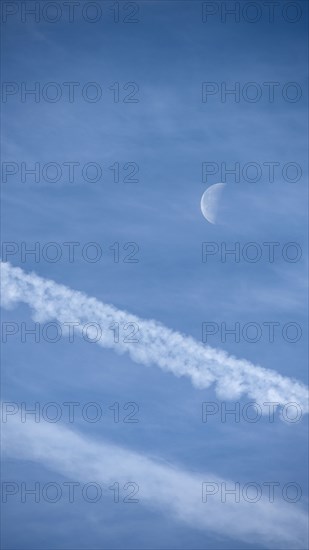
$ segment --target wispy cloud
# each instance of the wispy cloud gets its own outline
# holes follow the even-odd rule
[[[27,274],[21,269],[2,262],[1,267],[2,271],[3,307],[11,307],[21,302],[28,304],[33,311],[33,316],[36,321],[56,320],[61,323],[78,323],[77,330],[81,330],[88,323],[95,323],[101,326],[102,334],[97,343],[105,348],[109,348],[121,353],[127,352],[133,361],[146,365],[156,365],[165,371],[171,372],[178,377],[183,376],[189,377],[195,387],[202,389],[214,383],[218,397],[224,399],[238,399],[244,394],[260,403],[271,401],[283,405],[296,401],[302,408],[303,412],[308,412],[308,388],[296,380],[282,376],[274,370],[265,369],[246,360],[234,358],[222,350],[203,345],[192,338],[173,331],[154,320],[145,320],[68,288],[53,281],[42,278],[33,273]],[[122,341],[115,343],[112,331],[108,328],[115,322],[121,326],[127,323],[137,323],[140,336],[139,342],[133,343]],[[98,330],[94,327],[94,338]]]
[[[37,423],[32,420],[22,423],[18,417],[11,416],[9,422],[3,424],[3,441],[5,454],[18,459],[34,461],[75,481],[88,483],[95,482],[106,488],[116,480],[120,483],[135,482],[139,487],[138,497],[140,504],[157,509],[192,527],[253,543],[257,538],[266,548],[299,549],[306,547],[307,516],[300,505],[285,502],[282,498],[278,501],[270,502],[266,491],[258,502],[253,503],[241,498],[239,503],[228,496],[226,502],[222,502],[220,491],[207,499],[207,503],[202,501],[202,486],[204,482],[221,484],[225,483],[227,488],[235,488],[235,483],[230,480],[224,480],[210,473],[193,473],[166,463],[106,442],[91,440],[63,426],[44,422]]]

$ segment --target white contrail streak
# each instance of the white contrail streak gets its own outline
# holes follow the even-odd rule
[[[252,499],[256,496],[245,492],[242,483],[239,500],[233,495],[227,495],[225,502],[222,494],[227,490],[235,490],[235,482],[222,479],[209,473],[194,473],[181,468],[110,443],[103,440],[93,440],[73,431],[62,425],[57,425],[42,421],[36,423],[33,418],[23,423],[17,415],[12,415],[3,425],[3,447],[5,455],[18,459],[31,461],[57,472],[75,482],[96,483],[103,487],[106,496],[109,486],[117,480],[122,486],[128,482],[133,482],[140,488],[138,493],[139,505],[157,509],[166,516],[170,516],[195,528],[252,543],[258,543],[266,548],[283,549],[302,549],[307,547],[307,515],[304,507],[300,502],[294,503],[286,502],[282,496],[282,488],[275,493],[273,499],[269,498],[270,492],[264,486],[273,482],[264,483],[261,498],[253,503]],[[207,482],[207,499],[202,500],[203,488]],[[11,503],[14,496],[8,496]]]
[[[214,382],[217,395],[222,399],[237,399],[245,394],[260,404],[267,402],[285,405],[294,401],[302,408],[302,412],[308,412],[308,388],[296,380],[282,376],[273,370],[263,368],[246,360],[236,358],[221,350],[204,345],[189,337],[174,331],[153,320],[145,320],[89,297],[84,294],[40,277],[33,273],[27,274],[21,269],[12,267],[9,263],[1,262],[3,306],[9,307],[20,302],[28,304],[33,311],[33,316],[36,321],[56,320],[61,323],[78,323],[77,330],[89,323],[100,325],[102,332],[98,344],[105,348],[110,348],[121,353],[127,352],[133,361],[146,365],[157,365],[163,370],[171,372],[177,376],[188,376],[196,388],[207,388]],[[127,323],[138,324],[140,337],[138,343],[121,342],[115,344],[113,332],[108,328],[115,322],[122,326]],[[94,334],[98,333],[94,327]]]

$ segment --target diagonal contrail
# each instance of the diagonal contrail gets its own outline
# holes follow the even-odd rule
[[[259,500],[252,502],[252,495],[244,493],[242,484],[239,500],[233,494],[223,498],[226,489],[235,492],[235,481],[220,478],[214,474],[193,472],[166,462],[108,442],[104,440],[91,439],[62,425],[51,424],[45,421],[37,422],[33,419],[23,423],[17,415],[10,417],[9,421],[4,423],[2,432],[4,455],[16,459],[30,461],[56,472],[78,484],[91,482],[101,485],[107,496],[108,488],[116,479],[121,486],[128,482],[132,482],[139,487],[138,497],[140,505],[156,509],[166,516],[188,524],[192,528],[229,537],[252,544],[258,540],[262,547],[287,550],[307,548],[307,516],[304,504],[287,502],[282,498],[282,490],[275,493],[273,500],[268,496],[272,493],[266,487],[272,483],[268,481],[259,487],[263,487]],[[210,496],[203,503],[202,496],[203,485],[217,490],[207,490]],[[14,497],[8,493],[10,503]],[[2,482],[4,492],[6,482]],[[7,484],[12,487],[12,480]]]
[[[284,405],[295,401],[301,408],[303,412],[308,412],[308,389],[304,384],[294,379],[282,376],[273,370],[263,368],[248,361],[231,356],[222,350],[203,345],[190,337],[174,331],[153,320],[145,320],[107,304],[101,302],[82,293],[38,276],[33,273],[27,274],[22,269],[13,267],[8,263],[1,262],[3,306],[9,307],[20,302],[28,304],[33,311],[35,320],[39,321],[56,320],[61,323],[78,323],[79,329],[88,323],[95,323],[101,327],[102,333],[97,343],[105,348],[110,348],[122,353],[127,352],[135,362],[146,365],[157,365],[163,370],[171,372],[178,377],[188,376],[196,388],[207,388],[214,382],[218,397],[224,399],[236,399],[246,395],[260,403],[269,402]],[[137,323],[141,335],[139,341],[134,344],[122,341],[115,343],[110,325],[116,322],[121,326],[127,323]]]

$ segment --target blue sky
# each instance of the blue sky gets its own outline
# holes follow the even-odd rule
[[[12,266],[80,292],[142,319],[152,319],[202,344],[202,322],[234,324],[277,322],[281,326],[293,322],[302,328],[302,337],[295,343],[287,342],[279,331],[271,344],[265,331],[259,342],[222,340],[220,332],[209,338],[208,345],[307,385],[307,212],[307,3],[299,2],[303,12],[299,21],[290,24],[279,11],[271,24],[264,5],[260,22],[221,20],[220,12],[202,23],[202,1],[141,1],[137,23],[112,22],[111,2],[101,2],[103,19],[91,25],[78,14],[71,24],[65,15],[57,23],[21,21],[18,12],[3,23],[3,81],[17,83],[18,91],[2,104],[3,161],[19,168],[2,186],[2,242],[16,244],[16,253],[4,257]],[[203,424],[201,414],[203,401],[244,405],[253,399],[244,392],[239,399],[220,399],[214,387],[195,387],[188,378],[132,360],[131,355],[89,343],[79,336],[71,344],[66,336],[54,344],[45,341],[21,343],[21,322],[33,327],[33,312],[23,294],[12,309],[2,309],[2,322],[18,323],[19,333],[8,338],[3,348],[2,401],[20,403],[76,402],[101,404],[104,418],[96,423],[85,422],[78,413],[72,424],[64,416],[58,424],[21,422],[19,413],[9,418],[4,428],[9,432],[2,479],[22,483],[126,481],[139,482],[141,498],[139,504],[112,503],[110,489],[99,504],[86,502],[80,497],[74,502],[21,502],[18,494],[3,504],[3,547],[10,549],[127,549],[216,549],[306,548],[303,519],[291,530],[296,512],[301,518],[307,505],[307,415],[294,424],[281,421],[277,412],[273,424],[264,416],[258,423],[221,421],[219,413]],[[226,503],[204,504],[204,520],[190,508],[190,496],[195,486],[195,475],[205,481],[230,480],[241,483],[256,482],[298,483],[303,490],[300,502],[287,504],[278,496],[268,512],[268,502],[243,508],[240,502],[232,513]],[[223,180],[220,172],[203,181],[202,166],[204,162],[264,166],[261,179],[254,183],[228,176],[222,224],[210,225],[200,213],[200,198],[207,187]],[[59,182],[20,180],[21,163],[32,164],[97,163],[102,167],[102,178],[96,182],[85,181],[79,168],[71,184],[65,173]],[[221,100],[219,93],[202,102],[202,82],[226,83],[228,87],[254,82],[265,91],[264,82],[279,82],[272,104],[264,92],[260,102]],[[219,253],[202,262],[202,242],[243,246],[252,241],[264,250],[258,263],[222,261]],[[24,81],[30,87],[58,82],[64,94],[59,102],[21,100],[20,87]],[[176,468],[180,478],[169,490],[173,496],[168,506],[149,482],[158,464],[164,465],[164,477],[175,479],[168,468]],[[77,90],[75,101],[69,103],[63,82],[100,83],[103,100],[88,103]],[[31,248],[36,241],[41,251],[46,243],[57,243],[63,258],[54,263],[28,256],[25,262],[20,253],[23,241]],[[114,422],[111,407],[116,402],[122,407],[130,401],[139,405],[138,423]],[[123,449],[150,461],[138,479],[128,479]],[[84,260],[80,250],[91,241],[101,246],[102,258],[95,263]],[[297,82],[303,93],[298,102],[286,102],[281,92],[287,82]],[[303,252],[299,262],[287,262],[281,253],[285,243],[296,242]],[[282,176],[282,166],[295,162],[303,172],[295,184]],[[138,182],[123,182],[124,165],[129,162],[139,165]],[[125,243],[137,243],[137,263],[123,263]],[[121,100],[131,89],[122,88],[129,82],[138,83],[137,103],[126,103]],[[264,242],[279,242],[274,262],[268,262]],[[274,182],[270,184],[264,162],[280,163]],[[115,453],[115,462],[102,456],[103,473],[92,466],[99,453]],[[68,261],[66,242],[80,242],[73,262]],[[113,102],[114,92],[108,88],[119,81],[121,102]],[[111,247],[117,241],[120,247],[120,262],[114,262]],[[120,164],[120,182],[114,182],[111,165]],[[50,320],[43,299],[39,310]],[[120,20],[126,13],[125,3],[120,3]],[[86,449],[98,444],[96,453]]]

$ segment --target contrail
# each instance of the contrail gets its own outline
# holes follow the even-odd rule
[[[308,412],[308,388],[302,383],[294,379],[282,376],[273,370],[263,368],[246,360],[236,358],[219,349],[204,345],[190,337],[174,331],[153,320],[145,320],[123,310],[119,310],[84,294],[40,277],[33,273],[27,274],[21,269],[13,267],[8,263],[1,262],[3,306],[10,307],[19,302],[27,303],[33,311],[33,316],[36,321],[41,322],[56,320],[61,323],[77,323],[77,330],[89,323],[99,325],[102,330],[98,344],[105,348],[110,348],[121,353],[127,352],[133,361],[145,365],[158,365],[162,370],[171,372],[177,377],[188,376],[195,387],[202,389],[214,384],[219,399],[238,399],[244,394],[259,403],[277,403],[282,406],[292,402],[296,403],[301,407],[303,412]],[[139,328],[139,342],[132,343],[123,341],[115,342],[110,326],[113,322],[122,326],[128,323],[135,323]],[[94,334],[98,333],[94,327]]]
[[[102,486],[105,497],[109,494],[108,487],[117,480],[122,487],[129,481],[139,488],[137,496],[140,505],[159,510],[161,513],[193,528],[241,540],[252,544],[258,540],[262,547],[277,549],[303,549],[307,547],[307,517],[305,506],[300,503],[286,502],[278,488],[272,501],[269,496],[272,491],[267,487],[273,483],[268,481],[262,485],[254,484],[262,487],[259,501],[252,501],[252,495],[249,490],[247,497],[242,484],[239,499],[230,494],[224,500],[222,491],[235,490],[235,481],[223,479],[210,473],[192,472],[157,458],[150,457],[104,440],[91,439],[62,425],[51,424],[45,421],[37,422],[33,419],[23,423],[18,416],[12,415],[3,425],[2,433],[4,454],[15,459],[31,461],[60,474],[76,483],[90,483]],[[18,485],[10,480],[6,484],[2,480],[2,494],[8,485],[7,496],[9,502],[14,502],[14,495],[20,498],[20,493],[11,493],[11,488]],[[207,499],[202,499],[204,485],[207,484]]]

